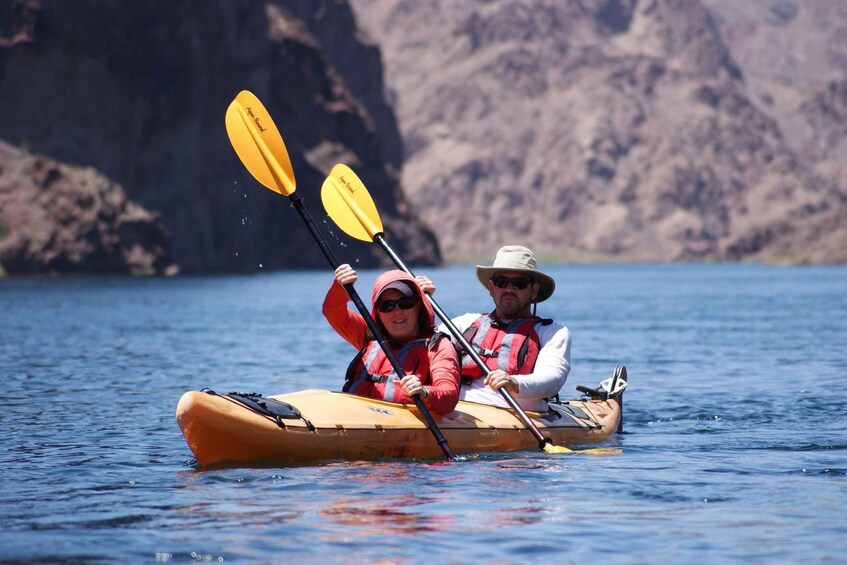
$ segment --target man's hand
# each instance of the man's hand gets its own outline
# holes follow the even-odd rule
[[[484,384],[495,390],[499,390],[500,388],[504,388],[512,393],[519,393],[519,385],[516,377],[498,369],[490,372],[485,379]]]

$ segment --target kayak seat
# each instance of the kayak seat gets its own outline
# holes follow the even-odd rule
[[[577,420],[588,422],[595,426],[597,425],[585,411],[578,407],[566,404],[554,403],[547,403],[550,411],[539,418],[551,423],[556,423],[560,425],[564,422],[566,427],[583,427]]]

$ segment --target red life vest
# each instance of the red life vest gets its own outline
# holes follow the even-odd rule
[[[376,340],[372,340],[355,357],[348,368],[343,391],[360,396],[397,402],[397,392],[402,392],[398,379],[389,360]],[[392,352],[407,374],[416,374],[423,385],[431,383],[429,367],[429,351],[435,348],[439,339],[446,336],[440,333],[436,333],[431,337],[416,339],[403,344],[399,349],[392,348]]]
[[[483,314],[463,332],[464,337],[491,370],[500,369],[510,374],[530,374],[534,368],[540,348],[538,336],[534,326],[539,322],[545,325],[552,323],[552,320],[535,317],[520,319],[504,322],[487,314]],[[485,375],[482,370],[460,347],[461,363],[461,373],[463,381],[479,378]]]

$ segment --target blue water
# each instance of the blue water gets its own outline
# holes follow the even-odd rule
[[[316,466],[198,469],[174,419],[175,406],[183,391],[205,387],[272,394],[308,388],[339,389],[343,371],[354,351],[331,331],[319,313],[329,272],[289,272],[235,277],[152,279],[104,278],[0,281],[0,375],[5,391],[0,412],[0,561],[149,562],[491,563],[559,562],[568,563],[845,563],[843,541],[847,535],[847,267],[779,268],[745,265],[638,265],[634,266],[564,266],[548,269],[558,282],[557,293],[538,312],[565,322],[573,333],[573,370],[562,396],[576,397],[575,385],[594,386],[622,362],[631,376],[625,404],[625,433],[610,442],[622,450],[615,455],[482,454],[457,463],[438,461],[331,462]],[[427,271],[440,287],[436,297],[444,310],[456,314],[489,306],[469,266]],[[367,271],[359,288],[365,298],[377,272]]]

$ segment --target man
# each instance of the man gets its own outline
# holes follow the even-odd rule
[[[492,266],[476,266],[476,274],[482,285],[486,287],[496,306],[490,314],[466,314],[453,319],[454,324],[486,363],[491,371],[486,375],[467,354],[462,355],[460,400],[509,407],[499,390],[505,387],[524,410],[547,411],[546,399],[555,396],[564,384],[570,370],[570,334],[567,328],[549,319],[534,316],[535,306],[551,297],[555,288],[555,282],[550,276],[538,270],[534,254],[527,247],[512,245],[499,248]],[[434,293],[434,285],[424,277],[418,277],[418,282],[424,291]],[[448,332],[443,324],[438,331]]]

